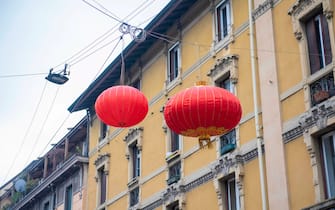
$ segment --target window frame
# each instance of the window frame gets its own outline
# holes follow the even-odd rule
[[[107,199],[107,174],[106,174],[104,166],[102,166],[97,170],[98,176],[98,204],[101,205],[105,203]]]
[[[335,167],[335,161],[331,159],[333,158],[334,160],[335,154],[335,131],[331,131],[331,132],[325,134],[321,136],[320,149],[320,156],[322,168],[324,184],[325,199],[335,198],[335,171],[334,173]],[[331,152],[333,157],[329,157],[329,152]],[[328,144],[326,146],[325,144],[326,140]],[[329,161],[333,161],[330,164]],[[328,150],[333,149],[330,151]],[[328,165],[333,164],[330,166]],[[333,179],[330,178],[333,177]]]
[[[324,97],[317,103],[313,102],[311,87],[316,82],[320,79],[331,73],[334,75],[332,62],[319,70],[312,72],[311,69],[309,54],[308,48],[309,48],[308,44],[306,28],[305,24],[307,20],[319,13],[323,14],[327,23],[328,28],[328,32],[330,43],[332,58],[333,62],[335,53],[334,48],[334,36],[333,17],[332,4],[333,4],[331,0],[316,0],[314,1],[307,1],[309,2],[298,1],[292,5],[288,12],[292,19],[292,23],[294,35],[298,42],[300,54],[305,55],[300,57],[301,58],[302,80],[302,84],[304,92],[305,102],[305,106],[306,110],[307,110],[319,103],[329,98],[329,97],[322,93]]]
[[[232,11],[231,4],[230,0],[222,0],[215,8],[215,28],[216,36],[215,40],[217,43],[222,42],[226,40],[231,36],[232,32]],[[225,11],[222,9],[226,9],[226,17],[224,22],[224,19],[223,14],[221,14]],[[223,28],[225,22],[226,26],[226,33],[225,35],[224,26]]]
[[[103,141],[108,138],[108,133],[109,129],[108,125],[101,121],[100,122],[99,137],[99,143]]]
[[[140,191],[139,186],[136,186],[136,187],[130,190],[129,193],[129,207],[133,207],[137,205],[139,203]],[[136,199],[136,203],[133,203],[134,199],[134,197],[132,196],[137,195],[135,198]],[[135,191],[135,195],[134,193]]]
[[[225,134],[224,134],[219,137],[220,141],[220,155],[222,156],[226,154],[235,150],[236,148],[236,130],[235,128],[233,129]],[[225,137],[229,139],[227,139],[228,142],[224,145],[222,145],[226,142],[223,142]]]
[[[71,184],[67,186],[66,187],[64,193],[65,193],[64,200],[64,210],[72,210],[73,204],[73,191],[72,184]],[[70,198],[68,193],[71,189],[71,195]]]
[[[330,36],[328,24],[325,16],[322,12],[322,8],[315,10],[318,11],[311,14],[313,14],[304,21],[303,22],[305,29],[306,41],[308,52],[308,57],[310,72],[310,74],[314,74],[316,72],[321,70],[331,63],[332,57],[331,47],[330,40]],[[330,53],[330,60],[325,54]]]
[[[167,185],[171,185],[178,182],[180,180],[181,180],[182,173],[181,166],[181,160],[177,160],[170,164],[169,163],[168,170],[168,174]],[[173,173],[173,174],[171,173],[172,171]]]
[[[169,84],[175,81],[180,77],[181,61],[181,46],[179,42],[177,42],[169,48],[167,53],[167,83]],[[171,77],[171,73],[173,73],[173,78]],[[172,68],[171,64],[175,64],[174,65]]]
[[[131,165],[131,179],[136,179],[134,178],[140,177],[141,173],[141,152],[137,145],[137,141],[134,141],[133,143],[128,146],[129,153],[130,157]]]
[[[134,184],[138,184],[138,181],[141,175],[142,171],[141,166],[142,168],[142,151],[143,131],[143,127],[136,127],[128,130],[128,132],[124,140],[126,144],[126,149],[125,153],[126,158],[128,161],[128,186],[133,186]],[[134,147],[136,147],[138,152],[136,156],[136,160],[138,161],[138,172],[134,173],[135,172],[134,167],[137,166],[133,164],[135,158],[132,151]]]

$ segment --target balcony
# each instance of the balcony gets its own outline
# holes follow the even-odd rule
[[[168,180],[167,179],[167,184],[170,185],[179,181],[180,179],[180,175],[173,175],[175,176],[170,176]]]
[[[320,79],[316,81],[311,84],[310,85],[311,102],[312,106],[314,106],[322,102],[335,95],[335,89],[333,72],[330,73]]]
[[[88,164],[88,158],[83,156],[73,155],[67,160],[56,170],[47,177],[39,180],[30,190],[30,191],[25,194],[20,195],[12,207],[12,209],[19,209],[23,208],[27,204],[34,198],[42,193],[46,194],[46,190],[50,190],[49,186],[51,186],[55,183],[60,180],[62,180],[66,177],[70,176],[72,175],[74,171],[78,170],[78,165],[83,164]]]

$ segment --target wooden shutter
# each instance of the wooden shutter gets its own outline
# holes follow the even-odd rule
[[[323,14],[321,15],[320,16],[322,30],[323,42],[325,58],[325,65],[326,65],[330,64],[332,60],[332,56],[330,40],[329,31],[327,22],[326,18]]]
[[[308,46],[309,59],[310,63],[310,67],[311,75],[319,70],[320,70],[320,58],[318,48],[317,32],[315,26],[314,18],[311,18],[306,24],[306,31]]]

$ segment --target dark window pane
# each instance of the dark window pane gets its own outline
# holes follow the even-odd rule
[[[169,168],[169,179],[167,180],[167,184],[169,185],[178,181],[179,181],[181,173],[181,162],[179,162],[173,165]]]
[[[221,136],[220,137],[220,154],[222,155],[235,149],[236,147],[236,133],[235,129],[234,129],[229,132],[228,133]]]
[[[104,171],[104,167],[103,167],[101,168],[100,168],[98,172],[99,174],[100,190],[100,204],[103,204],[106,200],[106,189],[107,185],[106,187],[107,182],[106,178],[107,178],[105,173]]]
[[[322,13],[318,13],[318,14],[314,16],[307,20],[305,25],[306,29],[307,40],[311,74],[316,72],[331,62],[332,58],[331,48],[329,34],[328,25],[325,17]]]
[[[65,199],[65,210],[72,210],[72,185],[71,185],[66,188]]]
[[[179,150],[179,135],[176,133],[172,131],[170,132],[171,134],[171,152],[173,152]]]
[[[139,201],[139,189],[138,187],[136,188],[130,192],[130,206],[132,206],[136,205]]]

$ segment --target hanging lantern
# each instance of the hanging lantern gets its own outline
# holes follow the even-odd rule
[[[199,143],[202,147],[202,141],[206,141],[209,146],[210,142],[210,136],[222,135],[235,127],[239,122],[241,118],[242,112],[241,106],[238,98],[228,91],[222,88],[211,86],[206,86],[204,82],[200,82],[199,85],[192,87],[178,93],[168,101],[164,109],[164,115],[166,123],[170,129],[179,134],[186,136],[199,138]]]
[[[95,105],[96,114],[105,124],[116,127],[130,127],[142,121],[145,117],[148,111],[148,102],[145,96],[137,89],[130,86],[120,85],[118,86],[114,86],[107,89],[100,94],[97,99]]]

